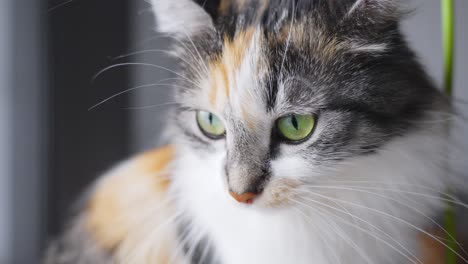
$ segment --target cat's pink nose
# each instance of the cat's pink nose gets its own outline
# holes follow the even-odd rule
[[[257,195],[257,194],[250,192],[248,192],[241,194],[240,195],[232,191],[229,192],[232,197],[240,203],[248,204],[252,204],[254,199]]]

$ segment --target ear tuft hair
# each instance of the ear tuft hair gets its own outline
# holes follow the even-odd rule
[[[395,21],[399,19],[403,13],[401,6],[400,0],[354,0],[354,2],[349,9],[346,16],[349,17],[357,17],[365,18],[377,24],[384,23],[391,21]]]
[[[157,30],[162,33],[166,33],[174,36],[178,38],[183,38],[194,35],[203,31],[208,30],[213,28],[213,20],[210,14],[204,9],[204,5],[198,5],[199,1],[195,2],[191,0],[151,0],[156,20]]]

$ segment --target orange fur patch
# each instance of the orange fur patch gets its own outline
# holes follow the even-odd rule
[[[212,107],[216,108],[219,102],[217,98],[220,98],[220,101],[229,97],[229,82],[227,69],[223,63],[219,61],[215,61],[209,64],[210,71],[210,75],[212,79],[211,84],[211,89],[209,95],[209,101]]]
[[[422,263],[427,264],[439,264],[444,263],[445,255],[446,252],[444,247],[442,244],[426,234],[420,233],[419,238],[421,247],[421,251],[423,258],[421,259]],[[433,231],[432,234],[437,236],[444,237],[444,234],[438,230],[437,232]]]
[[[132,236],[135,231],[140,229],[145,217],[149,217],[144,214],[154,208],[158,208],[158,203],[162,204],[166,197],[169,181],[168,173],[165,170],[173,158],[174,152],[173,147],[165,147],[148,152],[136,157],[113,171],[102,180],[97,186],[89,200],[85,214],[85,225],[90,234],[101,248],[107,251],[115,250],[128,237]],[[161,210],[155,213],[160,213],[162,219],[166,218],[167,211],[166,206],[161,206]],[[169,255],[162,252],[161,255]],[[156,225],[159,223],[151,223]]]
[[[238,14],[247,8],[249,3],[253,1],[255,1],[259,3],[259,7],[258,5],[256,15],[257,19],[260,18],[265,8],[268,6],[269,0],[221,0],[218,10],[220,14],[224,14],[224,15],[228,14],[228,13],[231,8],[237,12]]]
[[[235,86],[235,83],[231,83],[230,80],[234,81],[234,73],[239,70],[244,59],[254,34],[254,28],[249,28],[247,30],[237,33],[232,40],[227,37],[224,38],[224,46],[223,51],[220,57],[210,62],[209,65],[211,80],[211,86],[209,94],[209,102],[215,109],[218,105],[218,99],[227,99],[230,94],[230,87]]]
[[[289,179],[280,179],[276,180],[269,182],[260,198],[259,202],[263,205],[267,207],[275,208],[276,207],[280,207],[286,205],[290,203],[289,199],[294,198],[295,193],[296,189],[302,184],[300,182],[295,180]]]
[[[422,257],[421,260],[423,264],[441,264],[446,263],[446,255],[448,250],[445,245],[444,245],[435,239],[426,234],[420,233],[419,236],[420,245]],[[438,228],[433,229],[428,231],[428,232],[441,240],[445,243],[444,238],[448,237],[444,231]],[[458,242],[462,245],[466,245],[466,236],[461,236],[461,234],[457,234],[457,238]],[[463,256],[464,258],[468,258],[462,250],[458,249],[457,252]],[[457,263],[465,263],[461,258],[457,257]]]
[[[211,71],[211,73],[212,75],[215,80],[215,84],[213,84],[211,85],[211,89],[209,95],[209,101],[212,107],[215,107],[217,102],[218,88],[220,86],[222,87],[226,84],[219,83],[219,79],[218,81],[220,75],[219,72],[219,71],[214,70],[216,71]]]
[[[247,29],[236,34],[232,41],[226,36],[224,39],[223,60],[224,64],[229,66],[232,70],[239,69],[243,60],[247,50],[251,42],[255,29],[252,27]]]
[[[218,12],[221,14],[226,14],[228,12],[231,2],[230,0],[221,0],[218,8]]]

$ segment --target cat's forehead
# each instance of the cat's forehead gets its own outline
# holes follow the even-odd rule
[[[205,109],[221,115],[229,113],[233,116],[246,120],[253,116],[261,118],[295,112],[311,112],[324,106],[334,106],[337,102],[351,108],[360,104],[372,110],[378,111],[399,108],[381,103],[384,95],[394,91],[396,98],[402,92],[390,83],[406,77],[404,72],[395,67],[396,58],[403,56],[410,56],[399,33],[397,19],[379,7],[382,2],[342,1],[353,5],[344,5],[343,12],[332,4],[340,1],[291,1],[269,0],[267,1],[229,1],[229,7],[221,5],[213,17],[213,24],[203,29],[193,29],[198,33],[191,35],[183,34],[179,54],[183,60],[184,75],[189,81],[189,89],[184,89],[177,98],[181,104],[193,109]]]
[[[338,68],[343,72],[352,63],[344,58],[361,53],[370,53],[377,55],[386,50],[386,43],[361,43],[357,40],[341,38],[313,24],[309,20],[303,21],[298,20],[277,31],[267,31],[262,24],[256,24],[240,27],[235,33],[231,34],[220,32],[196,39],[200,43],[192,53],[201,53],[206,55],[204,60],[197,56],[191,56],[196,58],[188,67],[189,74],[197,84],[189,99],[192,103],[195,99],[200,107],[221,113],[228,107],[233,113],[245,116],[248,111],[259,114],[273,110],[277,112],[298,111],[305,109],[294,109],[312,101],[318,104],[322,103],[323,96],[318,93],[314,94],[314,88],[319,88],[323,82],[337,79],[333,76],[338,74],[334,68]],[[309,101],[305,102],[303,97],[307,97]],[[208,43],[218,43],[216,46]]]
[[[258,119],[273,118],[292,112],[311,112],[315,106],[322,102],[312,91],[312,88],[299,68],[306,68],[303,64],[308,62],[295,57],[302,44],[292,37],[283,41],[264,34],[264,29],[259,26],[251,26],[239,31],[231,37],[225,36],[221,39],[223,47],[201,65],[197,66],[196,73],[192,74],[197,85],[184,99],[184,103],[189,103],[193,108],[209,110],[218,114],[223,117],[228,116],[236,119],[240,119],[251,128],[260,123]],[[325,48],[320,56],[324,60],[330,60],[337,48]],[[307,98],[307,102],[301,102],[302,98]]]

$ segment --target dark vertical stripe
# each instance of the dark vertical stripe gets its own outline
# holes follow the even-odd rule
[[[50,184],[48,196],[49,214],[48,230],[50,235],[55,235],[62,226],[72,204],[89,184],[105,170],[129,155],[129,119],[130,111],[123,111],[129,101],[127,93],[91,111],[86,110],[92,105],[132,85],[129,82],[130,67],[116,68],[103,74],[91,85],[91,79],[95,73],[114,62],[111,58],[128,52],[130,31],[129,13],[131,0],[81,0],[68,3],[48,13],[48,17],[51,87],[50,115],[51,119],[50,135],[51,147],[50,157],[52,161],[49,179]],[[49,1],[49,6],[55,6],[61,1]]]
[[[222,0],[195,0],[195,2],[201,6],[212,18],[213,20],[217,20],[219,15],[219,8]]]

